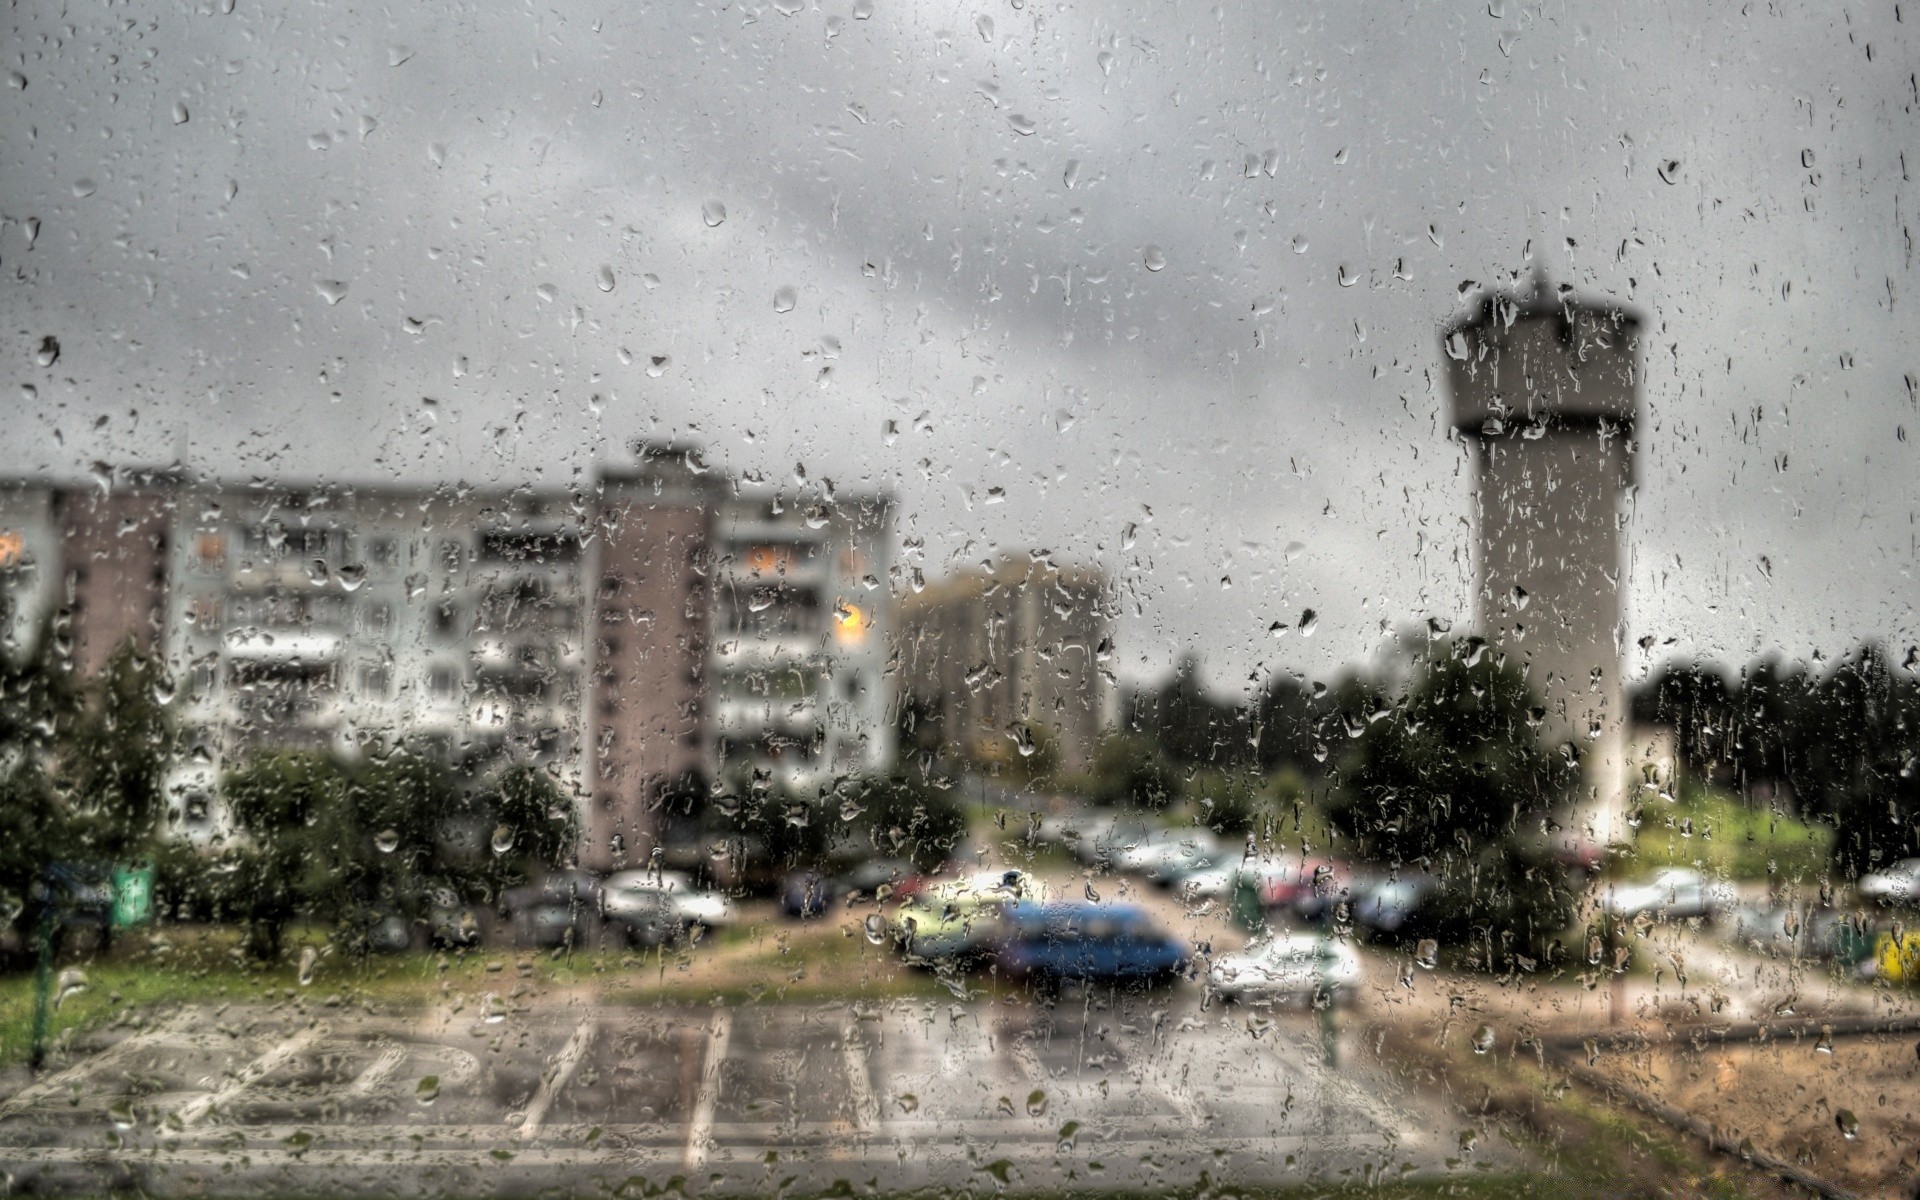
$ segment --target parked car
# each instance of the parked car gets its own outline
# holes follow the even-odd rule
[[[1245,950],[1217,957],[1207,976],[1207,986],[1213,993],[1229,1000],[1277,1000],[1322,998],[1336,1004],[1348,1002],[1363,975],[1358,956],[1350,944],[1315,934],[1277,934],[1249,945]]]
[[[503,911],[515,941],[536,946],[589,945],[597,941],[602,930],[602,886],[598,877],[582,869],[553,870],[536,882],[508,890],[502,896]]]
[[[1661,919],[1682,919],[1711,916],[1730,907],[1735,899],[1732,888],[1723,882],[1710,879],[1699,872],[1688,868],[1666,868],[1644,881],[1611,885],[1600,896],[1600,910],[1616,917],[1631,918],[1644,914]]]
[[[1002,919],[1008,907],[1023,900],[1041,900],[1042,884],[1021,870],[993,870],[955,880],[933,881],[896,909],[890,923],[899,944],[910,960],[931,962],[946,959],[965,961],[988,954],[1004,932]]]
[[[1156,883],[1170,885],[1182,876],[1205,870],[1216,865],[1220,852],[1219,841],[1210,831],[1195,828],[1158,829],[1133,843],[1116,849],[1112,862],[1116,870],[1142,875]]]
[[[910,961],[923,962],[950,960],[963,963],[990,953],[1002,934],[1002,918],[1011,900],[990,894],[971,893],[954,895],[927,894],[909,900],[895,911],[891,923],[902,950]]]
[[[1116,854],[1153,833],[1153,827],[1134,814],[1093,811],[1063,819],[1057,827],[1060,839],[1084,866],[1113,867]],[[1049,827],[1047,822],[1043,822],[1041,835],[1046,836]]]
[[[1142,910],[1131,906],[1089,903],[1037,903],[1023,900],[1005,909],[1005,931],[993,957],[1002,973],[1048,987],[1070,980],[1106,982],[1143,981],[1170,978],[1186,970],[1191,959],[1184,945],[1155,926]]]
[[[638,940],[649,943],[670,940],[697,928],[714,929],[731,925],[736,918],[730,901],[722,894],[695,887],[690,877],[681,871],[652,869],[623,871],[608,877],[604,886],[604,915],[625,924]]]
[[[1274,890],[1288,885],[1300,872],[1299,860],[1235,857],[1229,850],[1210,867],[1188,873],[1175,882],[1175,891],[1187,901],[1230,898],[1243,883],[1253,887],[1256,900],[1264,906],[1268,905]]]
[[[827,876],[817,870],[803,869],[791,872],[782,880],[780,891],[780,904],[782,912],[789,917],[803,919],[819,916],[830,906],[833,898],[830,882]]]
[[[427,914],[427,931],[429,943],[436,947],[451,949],[478,946],[483,942],[492,925],[490,912],[483,906],[467,903],[451,888],[442,888],[435,891],[429,899]]]
[[[1431,877],[1414,874],[1392,878],[1375,880],[1355,890],[1351,910],[1353,921],[1358,925],[1385,934],[1397,934],[1417,917],[1422,907],[1431,897],[1437,885]]]
[[[1920,899],[1920,858],[1911,858],[1897,862],[1883,870],[1860,876],[1854,888],[1862,900],[1890,905],[1911,904]]]
[[[903,899],[914,895],[924,883],[924,878],[910,861],[894,858],[878,858],[862,861],[831,880],[834,897],[849,905],[870,900]]]
[[[1303,863],[1299,872],[1281,888],[1276,889],[1276,895],[1285,899],[1272,907],[1286,908],[1302,920],[1317,921],[1328,918],[1342,901],[1352,902],[1357,888],[1364,887],[1368,881],[1356,877],[1346,864],[1331,860],[1317,860]]]

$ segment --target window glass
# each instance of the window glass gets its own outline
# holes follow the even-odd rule
[[[5,35],[0,218],[7,435],[0,439],[0,1159],[7,1188],[29,1194],[947,1196],[1914,1195],[1920,1001],[1920,325],[1913,246],[1917,44],[1911,6],[1226,5],[793,0],[440,8],[197,0],[176,6],[15,6]]]

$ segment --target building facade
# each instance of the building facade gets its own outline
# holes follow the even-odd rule
[[[839,777],[886,770],[893,762],[893,704],[887,657],[892,621],[890,597],[892,504],[885,495],[824,495],[795,498],[757,488],[738,490],[718,507],[712,539],[713,571],[709,670],[713,686],[711,760],[717,779],[760,771],[795,792],[816,790]]]
[[[931,723],[944,747],[974,761],[992,762],[1030,748],[1036,737],[1049,744],[1066,770],[1080,770],[1089,763],[1099,739],[1117,718],[1117,685],[1110,666],[1112,597],[1103,574],[1094,568],[1057,566],[1045,557],[1005,557],[992,567],[950,576],[902,599],[899,642],[903,692],[916,720]]]
[[[192,748],[176,778],[183,829],[194,837],[214,837],[225,827],[214,784],[226,766],[261,750],[299,748],[353,756],[404,741],[456,762],[508,758],[548,765],[563,785],[577,789],[585,782],[580,733],[586,662],[583,527],[566,496],[536,493],[322,487],[231,488],[184,487],[174,508],[165,649],[178,684],[177,719]]]

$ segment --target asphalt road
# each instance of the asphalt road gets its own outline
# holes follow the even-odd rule
[[[1026,1001],[657,1009],[547,999],[509,1011],[375,1012],[242,1004],[158,1014],[146,1028],[98,1033],[60,1069],[0,1102],[0,1167],[11,1190],[89,1191],[127,1185],[169,1194],[500,1194],[554,1188],[587,1193],[639,1179],[656,1188],[682,1177],[693,1192],[761,1194],[788,1186],[1044,1188],[1067,1183],[1145,1189],[1195,1182],[1350,1181],[1516,1164],[1515,1153],[1480,1135],[1435,1097],[1415,1093],[1374,1058],[1357,1028],[1339,1038],[1338,1067],[1329,1069],[1313,1014],[1201,1006],[1189,987],[1135,996],[1069,991],[1052,1007]]]

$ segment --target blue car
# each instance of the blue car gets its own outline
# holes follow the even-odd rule
[[[1004,936],[995,953],[995,961],[1001,973],[1047,985],[1069,980],[1112,982],[1163,979],[1184,972],[1190,963],[1187,947],[1155,926],[1141,910],[1130,906],[1081,903],[1036,903],[1028,901],[1010,905],[1005,912]]]

